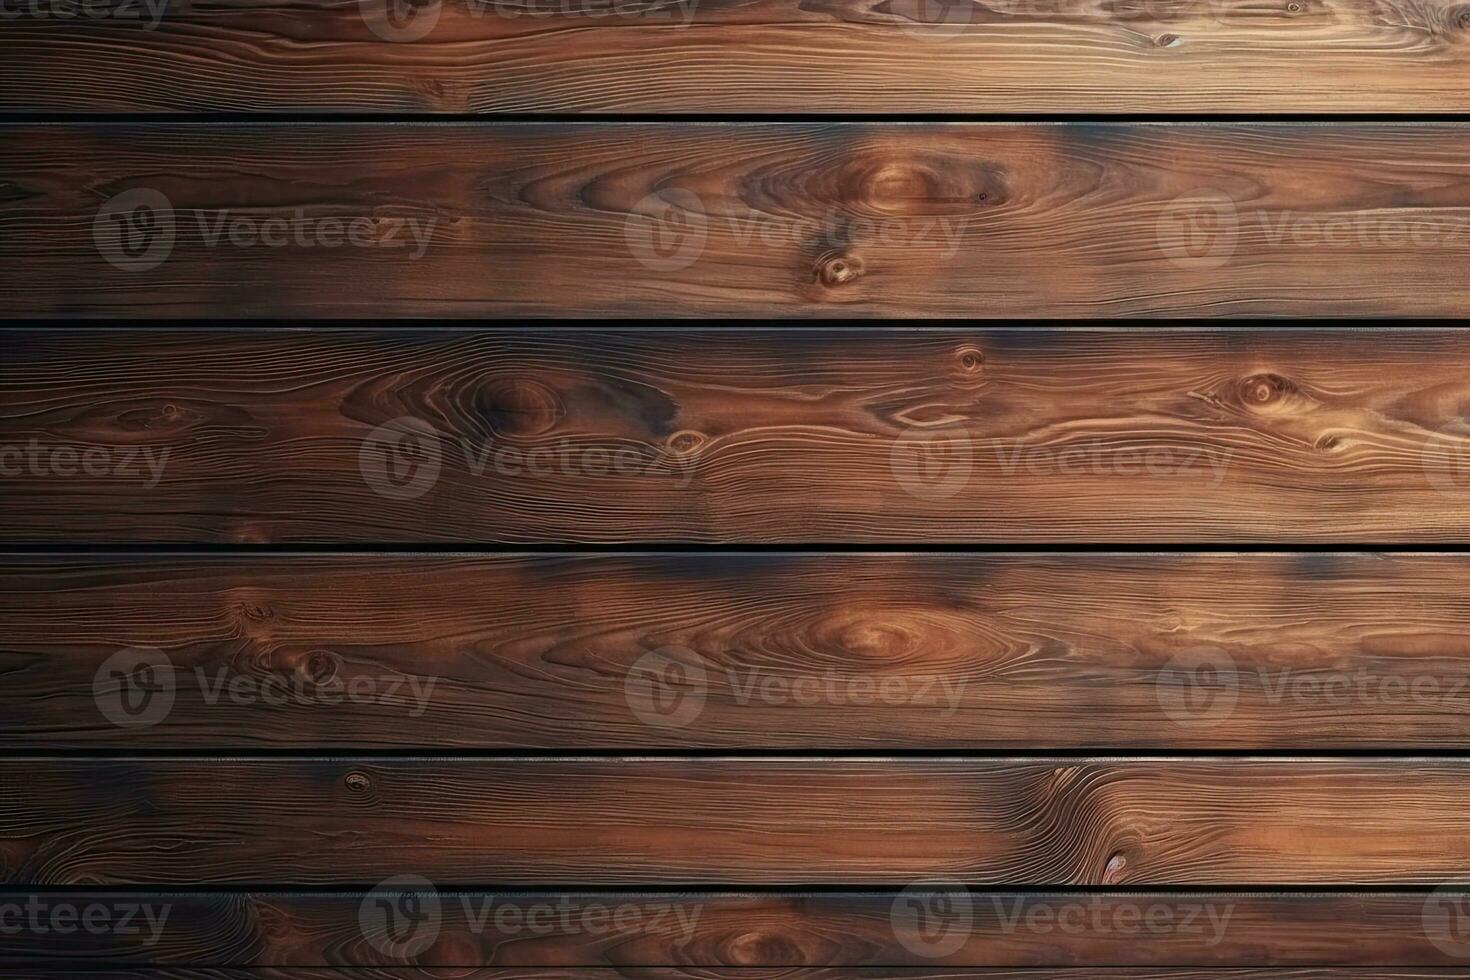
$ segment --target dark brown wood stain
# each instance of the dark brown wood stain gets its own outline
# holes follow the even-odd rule
[[[253,123],[8,126],[0,131],[0,183],[17,189],[0,207],[0,281],[11,317],[515,318],[528,316],[837,318],[1412,317],[1461,318],[1468,310],[1461,281],[1470,247],[1470,180],[1463,171],[1470,135],[1463,123],[1224,124],[844,124],[529,124]],[[157,261],[131,265],[108,209],[142,191],[150,194]]]

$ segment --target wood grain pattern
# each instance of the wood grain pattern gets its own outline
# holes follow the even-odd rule
[[[1085,759],[828,758],[716,757],[698,758],[85,758],[65,757],[0,760],[0,869],[5,883],[16,885],[208,884],[371,885],[407,869],[439,882],[523,887],[668,883],[898,885],[946,875],[980,886],[1438,884],[1456,879],[1470,863],[1470,818],[1462,804],[1470,764],[1461,759]]]
[[[1023,970],[965,967],[843,967],[839,968],[685,967],[634,967],[514,968],[466,968],[453,974],[454,980],[1464,980],[1463,968],[1355,968],[1351,967],[1267,969],[1195,968],[1142,969],[1138,968],[1030,968]],[[441,967],[279,967],[242,969],[201,967],[121,967],[87,971],[88,980],[445,980]],[[75,980],[76,972],[43,968],[12,968],[6,973],[11,980]]]
[[[1455,748],[1469,741],[1470,557],[1457,555],[717,554],[443,556],[395,555],[7,557],[0,568],[0,742],[21,749],[106,746],[240,750],[255,746],[367,748],[883,748]],[[133,680],[97,678],[127,648],[156,650],[172,698],[162,715],[113,711]]]
[[[192,0],[188,3],[129,3],[133,18],[24,17],[5,23],[7,59],[0,63],[0,111],[77,111],[683,112],[974,113],[1037,112],[1157,113],[1465,111],[1470,108],[1470,17],[1459,0],[1332,0],[1266,4],[1235,0],[1187,0],[1124,6],[1086,0],[978,0],[932,5],[855,0],[814,3],[797,0],[629,2],[606,0],[457,0],[424,4],[400,33],[372,3]]]
[[[444,124],[220,124],[8,125],[0,137],[0,287],[7,295],[7,317],[385,317],[658,316],[1059,318],[1303,316],[1465,316],[1470,310],[1461,281],[1470,253],[1470,130],[1465,124],[1212,125],[1070,124]]]
[[[1470,337],[1457,331],[1245,330],[1203,331],[839,331],[794,329],[673,332],[216,331],[7,333],[0,369],[0,444],[5,447],[0,541],[23,542],[998,542],[1463,542],[1470,539]]]
[[[34,897],[47,912],[56,904],[146,905],[163,926],[130,937],[96,933],[65,939],[52,932],[0,937],[0,963],[38,967],[86,964],[248,967],[270,977],[332,976],[308,971],[324,966],[438,967],[434,980],[513,980],[482,967],[530,969],[541,980],[701,977],[712,980],[939,980],[967,967],[1000,967],[983,980],[1431,980],[1451,980],[1442,974],[1381,966],[1458,966],[1463,980],[1464,959],[1446,939],[1421,894],[1265,894],[1228,892],[1111,894],[974,892],[920,888],[905,892],[839,892],[751,895],[706,892],[572,893],[418,892],[404,911],[400,945],[389,943],[385,923],[405,893],[306,894],[294,893],[150,894],[38,893]],[[1081,963],[1106,963],[1152,969],[1056,970]],[[417,973],[372,969],[368,977],[425,980]],[[1303,963],[1321,967],[1381,967],[1375,970],[1292,970]],[[1271,975],[1220,966],[1274,966]],[[382,900],[389,904],[381,917],[360,914]],[[918,910],[927,910],[934,920],[920,932]]]

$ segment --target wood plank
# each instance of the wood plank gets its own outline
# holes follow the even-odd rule
[[[1297,748],[1454,749],[1469,742],[1470,556],[1411,554],[960,554],[308,555],[245,554],[210,556],[9,556],[0,566],[0,744],[27,749],[113,746],[237,751],[251,747],[620,749],[661,748],[896,749]]]
[[[91,758],[68,756],[0,759],[0,865],[5,883],[19,885],[137,884],[155,886],[279,884],[368,887],[407,868],[438,882],[505,886],[722,884],[901,885],[932,876],[953,876],[976,886],[1155,885],[1255,886],[1434,885],[1455,879],[1470,863],[1470,817],[1463,805],[1470,767],[1465,759],[1172,758],[1156,759],[1046,758],[580,757],[412,758]]]
[[[938,980],[975,967],[999,967],[984,980],[1372,980],[1464,980],[1463,947],[1449,940],[1421,894],[1298,894],[1139,892],[1125,894],[969,892],[961,888],[747,895],[702,892],[596,893],[403,892],[395,887],[354,894],[35,893],[43,924],[55,908],[98,905],[116,915],[135,907],[143,926],[129,937],[100,931],[66,937],[30,929],[23,935],[0,936],[0,963],[41,968],[68,965],[245,967],[271,977],[330,977],[320,966],[431,967],[475,980],[510,980],[488,968],[531,969],[544,980],[604,980],[626,976],[673,980],[694,966],[705,980],[771,980],[775,969],[783,980]],[[418,973],[372,970],[368,977],[420,980]],[[1095,962],[1149,969],[1053,969]],[[1272,974],[1218,968],[1232,966],[1271,966]],[[1459,967],[1459,971],[1415,971],[1412,966]],[[920,932],[919,917],[927,912],[932,919]]]
[[[1137,316],[1466,316],[1470,307],[1460,281],[1470,255],[1470,127],[1463,123],[1221,124],[600,124],[468,125],[209,123],[7,126],[0,135],[0,277],[9,316],[254,317],[389,317],[640,316],[1110,318]]]
[[[1103,980],[1465,980],[1466,972],[1455,968],[1354,968],[1350,967],[1282,969],[1140,968],[1070,969],[1062,968],[1030,968],[1023,970],[964,967],[898,967],[780,968],[773,978],[772,967],[637,967],[605,968],[468,968],[453,975],[454,980],[778,980],[953,980]],[[441,967],[374,967],[354,968],[308,967],[250,968],[170,967],[121,967],[87,971],[88,980],[445,980]],[[8,980],[77,980],[74,970],[16,968],[7,971]]]
[[[1122,6],[1086,0],[1027,3],[1005,0],[927,5],[860,0],[815,4],[797,0],[515,3],[487,0],[426,4],[401,30],[383,17],[384,3],[192,0],[128,4],[133,17],[55,16],[56,5],[42,5],[42,17],[15,9],[6,23],[6,59],[0,63],[0,111],[220,111],[844,113],[995,112],[1157,113],[1467,111],[1470,21],[1457,0],[1321,0],[1297,5],[1205,0]]]
[[[1054,543],[1058,542],[1423,543],[1469,541],[1470,337],[1460,331],[1322,330],[789,330],[619,331],[9,331],[0,367],[1,541],[25,542],[521,542]]]

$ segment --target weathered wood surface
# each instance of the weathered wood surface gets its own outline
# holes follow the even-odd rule
[[[1470,254],[1470,129],[1462,123],[1154,125],[1103,122],[1083,124],[351,124],[13,124],[0,129],[0,278],[8,316],[241,317],[390,317],[657,316],[1038,318],[1364,316],[1464,317],[1470,312],[1462,280]]]
[[[238,750],[254,747],[630,749],[697,747],[806,750],[862,748],[1457,748],[1470,740],[1470,556],[1411,554],[694,554],[648,555],[10,556],[0,566],[0,743],[22,748],[106,747]]]
[[[250,111],[758,113],[1067,112],[1150,113],[1467,111],[1470,107],[1470,18],[1457,0],[1307,0],[1267,4],[1236,0],[1187,0],[1121,5],[1089,0],[967,0],[943,3],[662,0],[452,0],[418,5],[414,16],[385,17],[394,3],[134,0],[90,5],[99,15],[55,16],[56,3],[38,4],[42,17],[17,9],[4,25],[7,58],[0,62],[0,109],[7,111]]]
[[[1029,968],[1022,970],[974,967],[661,967],[629,966],[619,967],[517,968],[464,968],[453,973],[453,980],[1465,980],[1463,968],[1362,968],[1344,967],[1247,969],[1217,968]],[[126,967],[87,970],[88,980],[445,980],[443,967],[278,967],[241,969],[209,967]],[[25,967],[7,970],[8,980],[77,980],[75,971]]]
[[[1421,894],[1089,893],[1005,893],[923,885],[901,891],[746,895],[698,892],[600,893],[533,893],[402,891],[397,883],[369,892],[346,894],[36,893],[44,925],[55,906],[100,907],[120,921],[126,909],[136,909],[137,932],[0,935],[0,964],[59,968],[62,964],[247,967],[275,980],[332,977],[321,967],[360,967],[375,979],[426,980],[404,966],[437,967],[433,980],[513,980],[491,968],[531,970],[513,975],[544,980],[701,977],[710,980],[940,980],[968,967],[991,967],[984,980],[1450,980],[1464,972],[1383,969],[1383,965],[1463,967],[1463,950]],[[1054,969],[1092,961],[1146,969]],[[1429,900],[1433,909],[1466,896],[1448,892]],[[1274,966],[1272,975],[1221,966]],[[215,975],[169,972],[171,980]],[[1337,970],[1290,969],[1305,963]]]
[[[1470,766],[1464,759],[1163,758],[1126,759],[780,758],[159,758],[14,757],[0,762],[0,868],[6,885],[135,884],[165,886],[252,884],[367,886],[407,869],[444,883],[529,887],[568,885],[764,884],[899,885],[939,874],[982,886],[1117,885],[1440,885],[1470,867],[1470,817],[1462,803]]]
[[[1017,543],[1027,542],[1462,543],[1470,540],[1470,335],[1452,330],[1015,330],[840,331],[790,328],[764,331],[323,331],[7,332],[0,369],[1,541],[24,542]]]

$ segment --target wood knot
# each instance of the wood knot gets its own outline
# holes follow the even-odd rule
[[[1339,445],[1340,441],[1336,436],[1330,435],[1324,435],[1315,442],[1315,448],[1321,451],[1330,451],[1336,449]]]
[[[1171,47],[1178,43],[1180,39],[1178,35],[1166,33],[1154,38],[1154,44],[1158,47]]]
[[[337,674],[339,667],[339,658],[333,652],[322,650],[315,650],[308,654],[298,669],[307,682],[317,685],[325,684],[331,681]]]
[[[352,770],[345,776],[344,781],[346,787],[351,793],[360,794],[368,792],[372,787],[372,780],[367,774],[359,770]]]
[[[262,903],[256,905],[254,912],[255,929],[258,934],[268,938],[283,939],[289,936],[293,930],[292,922],[289,916],[280,909],[272,905]]]
[[[963,346],[955,354],[962,371],[969,374],[979,373],[983,368],[985,359],[983,352],[974,346]]]
[[[130,432],[164,433],[184,430],[204,420],[204,413],[195,408],[167,401],[134,407],[118,413],[116,419],[119,429]]]
[[[1254,407],[1267,407],[1292,393],[1295,389],[1295,385],[1287,379],[1279,375],[1267,373],[1248,376],[1241,383],[1241,397],[1246,405]]]
[[[766,934],[752,931],[733,936],[725,945],[724,954],[732,965],[745,965],[752,966],[773,962],[800,962],[803,958],[803,951],[795,946],[785,937],[775,934]]]
[[[685,457],[697,454],[707,441],[707,437],[702,433],[692,430],[681,430],[668,437],[667,448],[670,454],[677,457]]]
[[[1102,884],[1114,884],[1122,878],[1127,867],[1126,857],[1120,851],[1110,856],[1105,867],[1102,878]]]
[[[269,606],[263,604],[249,603],[243,603],[239,608],[240,614],[246,619],[252,622],[266,622],[274,619],[275,615]]]
[[[537,381],[527,378],[500,379],[487,386],[480,397],[480,410],[488,426],[495,435],[506,437],[533,437],[543,434],[557,425],[565,414],[562,403],[553,389]]]
[[[864,271],[861,259],[848,255],[834,255],[820,260],[817,267],[817,277],[824,285],[832,287],[851,282],[862,276]]]

